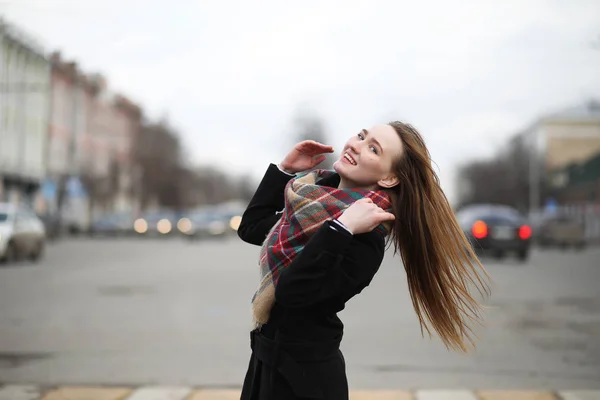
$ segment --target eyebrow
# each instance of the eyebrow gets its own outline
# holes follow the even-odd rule
[[[380,149],[383,154],[383,151],[384,153],[383,148],[379,142],[374,138],[372,138],[372,141],[374,141]],[[362,133],[366,136],[368,136],[369,133],[367,129],[362,129]]]

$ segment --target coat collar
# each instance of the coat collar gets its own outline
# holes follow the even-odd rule
[[[326,186],[336,188],[339,186],[341,178],[340,178],[339,174],[335,173],[333,173],[333,174],[327,177],[321,179],[316,183],[323,186]]]

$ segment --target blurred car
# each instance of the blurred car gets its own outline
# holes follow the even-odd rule
[[[133,221],[133,230],[138,234],[143,235],[162,236],[176,233],[176,224],[179,219],[174,211],[164,210],[145,213],[139,218]]]
[[[542,247],[559,247],[563,248],[572,247],[578,249],[583,249],[586,244],[584,224],[573,217],[563,213],[559,213],[554,215],[549,215],[543,218],[540,223],[537,235],[538,244]]]
[[[27,258],[36,261],[42,257],[46,242],[46,237],[45,228],[43,223],[32,210],[24,206],[18,206],[6,203],[0,203],[0,261],[13,261]]]
[[[221,238],[235,233],[239,227],[242,215],[244,210],[239,208],[236,204],[218,204],[216,205],[202,206],[184,214],[179,220],[177,224],[177,228],[180,233],[192,238]]]
[[[225,223],[227,227],[227,233],[231,234],[236,233],[240,225],[244,209],[227,208],[219,211],[222,219]]]
[[[45,229],[46,235],[46,239],[51,241],[57,239],[61,235],[60,220],[57,213],[41,213],[37,215],[38,217],[43,224]]]
[[[89,231],[91,235],[121,235],[129,233],[133,231],[131,213],[113,213],[104,215],[97,218],[91,223]]]
[[[191,238],[214,238],[223,237],[228,233],[229,227],[225,217],[214,208],[203,208],[191,212],[183,216],[177,223],[177,228],[179,232]]]
[[[525,218],[515,209],[509,206],[492,204],[474,204],[464,207],[456,213],[457,218],[461,227],[477,253],[483,255],[490,255],[501,259],[508,253],[515,253],[518,259],[524,261],[528,258],[531,246],[532,229]]]

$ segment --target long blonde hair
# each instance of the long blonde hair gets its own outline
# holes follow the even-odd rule
[[[423,139],[416,129],[405,123],[395,121],[390,123],[402,140],[404,152],[395,165],[395,171],[401,182],[390,190],[395,218],[392,233],[389,238],[394,242],[395,253],[399,252],[405,267],[411,299],[420,323],[422,335],[424,328],[431,337],[430,326],[436,331],[447,348],[462,352],[468,352],[470,346],[474,347],[474,333],[470,324],[474,322],[480,323],[482,307],[469,291],[469,285],[473,284],[481,295],[490,295],[490,289],[486,280],[490,278],[476,255],[458,223],[451,206],[440,185],[439,179],[432,166],[430,154]]]

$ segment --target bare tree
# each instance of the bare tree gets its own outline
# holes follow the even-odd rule
[[[305,110],[299,110],[293,120],[295,133],[294,138],[294,142],[292,145],[304,140],[313,140],[321,143],[328,144],[328,137],[323,119],[319,117],[316,113]],[[333,164],[335,160],[333,154],[327,154],[324,162],[320,164],[317,168],[322,169],[333,169]]]
[[[255,188],[250,177],[234,177],[212,166],[205,166],[197,168],[190,166],[186,160],[185,150],[176,131],[164,121],[154,123],[144,123],[139,138],[135,144],[133,153],[136,181],[133,185],[136,189],[141,211],[146,210],[149,204],[154,203],[166,208],[181,211],[205,204],[217,204],[225,201],[237,199],[249,199],[254,192]]]
[[[181,195],[179,190],[174,187],[181,181],[178,175],[181,171],[181,144],[177,134],[164,120],[156,123],[145,123],[142,127],[140,134],[133,148],[133,157],[138,173],[136,174],[139,181],[135,183],[139,189],[138,192],[141,208],[145,209],[150,202],[156,201],[161,205],[171,207],[179,207]]]
[[[80,175],[80,179],[88,197],[88,214],[91,218],[96,210],[100,209],[105,212],[109,212],[114,210],[115,201],[120,192],[120,182],[121,166],[114,152],[109,160],[108,170],[103,174],[96,171],[92,164],[92,160],[90,160],[82,166],[82,170]]]
[[[468,161],[459,167],[459,188],[460,186],[459,201],[460,205],[472,203],[497,203],[510,205],[524,211],[529,208],[530,172],[533,163],[537,163],[538,170],[543,171],[543,161],[540,155],[536,153],[530,148],[525,135],[521,134],[514,136],[496,155],[489,159]],[[545,177],[542,175],[541,198],[546,198],[549,194],[549,187],[545,182]]]

